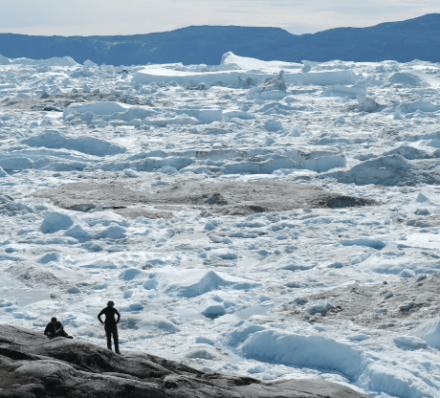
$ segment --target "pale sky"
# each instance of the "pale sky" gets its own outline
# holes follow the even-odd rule
[[[171,30],[192,25],[227,25],[280,27],[296,34],[311,33],[335,27],[361,27],[370,26],[383,22],[397,21],[412,18],[426,14],[440,12],[440,0],[434,0],[0,0],[0,32],[21,33],[39,35],[98,35],[137,34]]]

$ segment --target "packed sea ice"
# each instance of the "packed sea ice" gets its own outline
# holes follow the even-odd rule
[[[51,316],[57,316],[74,338],[104,345],[104,331],[95,317],[111,298],[122,315],[120,333],[122,350],[140,350],[185,363],[202,370],[232,372],[267,380],[319,378],[345,384],[376,397],[435,398],[440,397],[440,250],[440,99],[440,65],[419,61],[402,64],[393,61],[356,63],[337,61],[299,64],[243,58],[227,52],[219,66],[173,64],[118,67],[87,62],[83,66],[68,58],[38,61],[26,59],[9,60],[1,56],[0,77],[0,322],[42,331]]]

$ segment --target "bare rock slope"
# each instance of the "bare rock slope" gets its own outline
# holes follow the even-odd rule
[[[114,182],[110,184],[88,183],[79,183],[69,184],[53,189],[44,189],[36,192],[31,196],[50,199],[57,206],[68,209],[88,211],[99,205],[116,210],[127,209],[123,215],[127,215],[128,209],[141,205],[153,206],[157,209],[166,210],[180,210],[182,206],[223,214],[246,215],[262,212],[285,211],[300,208],[341,208],[374,205],[378,204],[375,200],[346,196],[329,192],[319,187],[300,184],[291,182],[269,181],[255,181],[247,183],[232,181],[212,184],[202,184],[195,182],[183,182],[151,188],[144,185],[136,187],[127,183]]]
[[[290,303],[281,307],[280,311],[287,315],[310,321],[319,324],[336,325],[347,320],[360,327],[368,327],[372,329],[387,329],[393,331],[405,330],[405,327],[436,318],[439,311],[440,289],[440,277],[437,273],[432,275],[420,274],[417,278],[404,278],[400,281],[396,281],[379,285],[356,287],[342,287],[304,297],[297,298]],[[322,303],[327,303],[323,307]]]
[[[366,398],[367,396],[354,391],[347,387],[321,380],[294,380],[268,384],[246,377],[214,373],[204,373],[182,364],[150,355],[125,351],[121,357],[106,349],[88,343],[60,338],[49,340],[42,335],[30,330],[0,324],[0,398],[64,397],[80,397],[84,398],[101,397],[230,397],[325,398]]]

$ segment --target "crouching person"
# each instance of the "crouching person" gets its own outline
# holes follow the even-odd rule
[[[73,339],[73,337],[69,336],[64,330],[64,328],[62,324],[58,321],[56,317],[52,317],[51,320],[47,325],[45,329],[44,333],[48,338],[63,337],[71,339]]]

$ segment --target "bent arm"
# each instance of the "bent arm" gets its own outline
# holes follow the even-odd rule
[[[97,315],[99,316],[97,316],[101,324],[105,324],[104,323],[101,318],[102,314],[103,316],[103,311],[102,311]]]
[[[115,312],[117,316],[116,324],[118,324],[120,320],[121,316],[119,312],[115,309]]]

